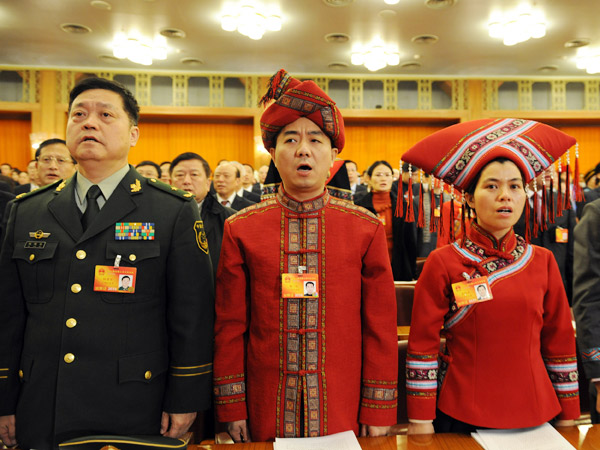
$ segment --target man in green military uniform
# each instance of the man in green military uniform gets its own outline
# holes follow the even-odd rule
[[[72,155],[79,163],[79,171],[71,179],[50,185],[15,200],[10,212],[0,263],[0,437],[5,444],[40,450],[54,448],[62,441],[87,434],[159,435],[178,437],[185,433],[199,411],[209,407],[211,391],[213,316],[213,277],[206,241],[197,208],[190,194],[138,174],[127,162],[129,149],[137,143],[139,107],[130,92],[117,83],[98,78],[87,78],[71,91],[66,143]],[[130,290],[119,292],[119,279],[130,277]]]

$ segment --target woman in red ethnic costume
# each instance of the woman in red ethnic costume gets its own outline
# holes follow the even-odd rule
[[[214,388],[217,419],[226,423],[234,442],[272,440],[276,437],[322,436],[348,430],[367,436],[385,435],[396,419],[397,387],[397,349],[395,293],[383,226],[375,216],[348,201],[331,196],[325,186],[329,171],[344,142],[343,119],[334,102],[312,81],[299,82],[282,70],[273,77],[266,100],[276,99],[261,117],[263,140],[283,181],[275,196],[245,209],[226,221],[217,278],[214,373]],[[307,296],[304,288],[310,281],[317,288]]]
[[[463,239],[434,251],[428,258],[416,287],[407,360],[407,396],[410,434],[441,432],[468,432],[478,428],[520,428],[537,426],[554,419],[555,426],[570,426],[579,415],[578,381],[574,335],[568,303],[555,258],[547,249],[531,245],[522,237],[515,235],[512,228],[522,213],[526,197],[524,185],[548,167],[575,142],[572,138],[553,128],[530,120],[498,119],[473,121],[452,126],[423,140],[406,153],[402,158],[464,191],[468,206],[476,211],[476,219]],[[446,339],[446,346],[440,352],[440,330],[443,326]],[[487,291],[490,295],[476,295]]]

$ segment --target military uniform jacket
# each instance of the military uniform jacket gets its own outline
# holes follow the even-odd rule
[[[383,227],[376,217],[347,201],[331,197],[328,192],[312,200],[299,202],[287,196],[281,188],[275,197],[254,205],[227,219],[217,279],[215,339],[215,397],[217,417],[222,422],[248,419],[252,440],[263,441],[279,437],[328,435],[350,429],[358,432],[358,423],[383,426],[396,422],[397,370],[396,306],[393,281]],[[298,273],[301,265],[307,273],[318,274],[317,297],[305,298],[282,297],[282,274]]]
[[[472,425],[491,428],[520,428],[538,426],[557,416],[562,419],[575,419],[579,417],[578,377],[574,334],[569,307],[556,262],[549,250],[528,244],[511,230],[500,241],[473,222],[462,247],[459,241],[436,250],[428,257],[416,286],[407,356],[407,404],[409,419],[434,419],[436,407],[451,417]],[[483,302],[457,307],[451,284],[465,281],[464,272],[472,278],[487,275],[493,299]],[[447,346],[440,354],[440,330],[444,325]]]
[[[0,415],[16,414],[17,441],[23,448],[49,449],[65,439],[87,434],[160,434],[161,411],[180,413],[202,410],[209,406],[212,371],[213,291],[212,269],[197,207],[190,199],[159,182],[148,181],[131,167],[89,228],[83,233],[75,197],[75,179],[55,184],[16,200],[11,210],[5,241],[0,258]],[[134,294],[94,291],[95,266],[114,266],[116,255],[122,255],[120,266],[137,268]],[[116,240],[116,223],[147,223],[154,229],[152,240]]]

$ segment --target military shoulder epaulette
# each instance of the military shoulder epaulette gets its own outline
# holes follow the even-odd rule
[[[60,180],[45,186],[41,187],[40,187],[32,191],[26,193],[22,193],[16,196],[15,201],[20,201],[34,196],[40,193],[57,187],[64,182],[64,180]]]
[[[177,188],[154,178],[148,178],[147,180],[149,185],[163,191],[168,192],[175,196],[182,198],[189,201],[193,199],[193,194],[190,193]]]

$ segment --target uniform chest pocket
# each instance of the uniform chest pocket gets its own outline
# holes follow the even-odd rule
[[[38,241],[17,241],[13,253],[12,258],[17,261],[18,270],[25,300],[30,303],[47,303],[52,297],[54,289],[54,284],[56,260],[55,256],[58,246],[58,242]]]
[[[161,258],[160,244],[155,241],[108,241],[106,248],[106,253],[107,265],[113,265],[118,255],[121,255],[120,264],[121,267],[134,267],[138,270],[136,272],[134,293],[103,293],[102,297],[105,302],[112,303],[128,303],[148,301],[159,296],[159,291],[161,284],[161,280],[164,279],[164,264]]]

